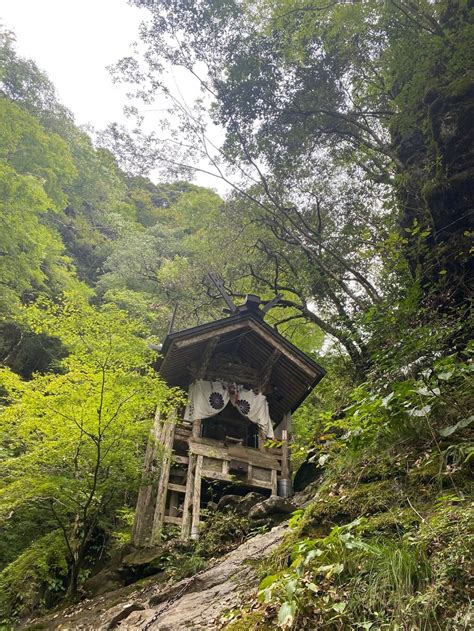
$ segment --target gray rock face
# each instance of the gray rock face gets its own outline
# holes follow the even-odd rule
[[[263,558],[282,540],[286,527],[282,525],[264,534],[252,538],[224,557],[220,562],[190,578],[182,581],[172,587],[172,596],[153,609],[149,604],[161,599],[158,594],[149,598],[147,608],[132,613],[118,625],[117,629],[131,631],[138,629],[144,629],[156,631],[177,631],[218,628],[221,615],[227,610],[237,607],[256,587],[258,580],[252,567],[244,561],[250,558],[254,560]]]
[[[220,618],[226,611],[240,606],[256,588],[259,581],[254,569],[247,561],[264,558],[280,543],[285,533],[286,525],[281,525],[264,534],[255,536],[223,557],[211,567],[177,583],[165,585],[152,584],[146,587],[127,587],[94,599],[84,601],[67,609],[35,622],[41,622],[41,629],[58,631],[106,631],[113,629],[120,631],[179,631],[214,630],[220,627]]]

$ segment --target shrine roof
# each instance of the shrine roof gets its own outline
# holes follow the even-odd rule
[[[215,358],[219,356],[231,356],[243,366],[250,366],[256,375],[266,371],[271,371],[267,396],[271,416],[274,422],[279,423],[286,412],[295,411],[325,374],[325,370],[311,358],[286,339],[273,328],[264,322],[262,317],[252,311],[244,311],[219,320],[169,334],[165,339],[155,367],[169,386],[177,386],[186,389],[196,377],[192,369],[202,362],[206,362],[205,373],[199,378],[207,378],[207,365],[211,369]],[[242,382],[236,377],[235,382]]]

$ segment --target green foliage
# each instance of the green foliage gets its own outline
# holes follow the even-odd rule
[[[66,200],[63,189],[71,180],[75,173],[71,158],[65,143],[58,137],[45,132],[34,118],[3,98],[0,102],[0,219],[3,227],[0,233],[0,255],[3,261],[0,273],[0,282],[2,289],[0,304],[0,316],[10,315],[15,312],[23,295],[29,291],[32,296],[39,290],[58,281],[64,290],[73,283],[74,276],[64,255],[64,248],[56,232],[49,229],[45,222],[46,213],[51,210],[58,212]]]
[[[0,622],[7,625],[11,620],[28,614],[41,612],[58,602],[65,592],[69,567],[67,557],[67,548],[62,534],[58,529],[38,539],[24,552],[0,573]]]
[[[6,368],[1,371],[1,380],[5,404],[1,416],[1,437],[6,453],[0,464],[2,475],[2,487],[0,491],[0,507],[2,514],[11,516],[17,511],[28,514],[28,508],[34,520],[39,511],[48,513],[64,537],[70,569],[70,591],[74,593],[88,547],[95,532],[112,530],[115,513],[123,506],[124,496],[137,487],[140,476],[140,454],[144,448],[155,406],[159,402],[164,410],[181,402],[181,398],[168,390],[159,380],[149,365],[151,354],[141,336],[144,330],[123,312],[111,305],[96,310],[78,296],[66,296],[60,305],[41,300],[24,310],[24,317],[34,331],[58,336],[69,353],[58,367],[58,372],[35,376],[27,383]]]

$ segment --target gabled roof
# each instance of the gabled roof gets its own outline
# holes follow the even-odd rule
[[[323,368],[263,321],[262,317],[252,311],[244,311],[223,319],[169,334],[165,339],[156,367],[169,386],[179,386],[186,389],[193,379],[190,369],[191,365],[201,360],[211,340],[219,335],[219,340],[213,353],[236,355],[242,361],[257,369],[263,369],[275,349],[281,353],[272,370],[270,381],[273,387],[267,395],[271,418],[278,423],[286,412],[295,410],[323,377],[326,373]]]

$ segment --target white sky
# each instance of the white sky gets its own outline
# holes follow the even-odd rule
[[[127,0],[0,0],[0,23],[5,27],[14,31],[17,38],[17,49],[20,55],[33,59],[42,70],[46,72],[56,87],[61,102],[73,112],[78,125],[90,124],[97,129],[103,128],[110,122],[124,123],[123,107],[126,103],[126,87],[113,84],[106,68],[131,52],[131,44],[138,40],[138,29],[140,22],[148,17],[146,11],[128,5]],[[195,182],[224,192],[225,188],[216,178],[199,175]],[[186,96],[186,85],[179,86],[181,92]],[[148,127],[153,121],[147,120]]]
[[[122,109],[125,102],[125,91],[123,87],[113,85],[106,66],[115,62],[121,57],[130,53],[130,44],[137,39],[138,26],[146,14],[138,8],[129,6],[125,0],[0,0],[0,21],[15,32],[17,37],[17,49],[21,55],[34,59],[40,68],[46,72],[55,85],[61,101],[72,110],[79,125],[90,123],[100,129],[113,120],[123,120]]]

